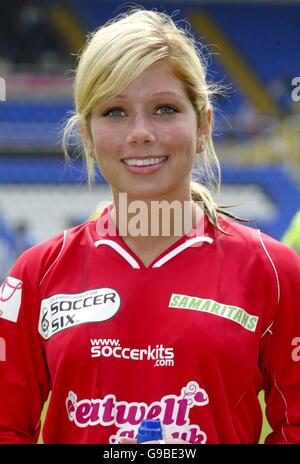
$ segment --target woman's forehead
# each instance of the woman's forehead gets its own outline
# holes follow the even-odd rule
[[[138,76],[124,89],[118,94],[118,97],[126,99],[133,93],[137,91],[147,93],[152,96],[158,96],[163,94],[167,94],[181,97],[182,98],[186,96],[186,91],[185,84],[176,74],[168,63],[162,62],[155,63],[147,68]]]

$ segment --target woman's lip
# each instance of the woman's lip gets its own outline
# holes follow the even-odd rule
[[[143,166],[135,166],[129,165],[123,162],[122,163],[128,171],[129,171],[136,174],[149,174],[154,172],[160,169],[166,161],[167,161],[168,157],[167,158],[158,163],[153,165]],[[142,158],[145,159],[147,158]]]

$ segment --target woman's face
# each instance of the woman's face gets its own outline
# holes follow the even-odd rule
[[[127,193],[130,200],[156,200],[161,199],[187,201],[190,197],[190,175],[199,147],[208,131],[208,127],[198,128],[196,112],[186,93],[183,83],[173,74],[169,65],[165,62],[158,62],[148,68],[119,95],[98,105],[92,112],[90,130],[91,128],[93,155],[103,175],[111,186],[114,196],[120,193]]]

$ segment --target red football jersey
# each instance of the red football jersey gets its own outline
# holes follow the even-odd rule
[[[18,260],[0,289],[0,337],[5,343],[5,359],[0,360],[0,443],[36,443],[39,434],[41,410],[50,391],[51,395],[43,432],[44,443],[115,443],[120,436],[135,437],[141,421],[146,418],[161,420],[166,437],[182,438],[192,443],[257,443],[260,437],[262,417],[257,394],[265,388],[268,419],[274,431],[266,440],[270,443],[300,443],[300,370],[297,344],[300,340],[300,260],[292,250],[256,230],[225,219],[219,219],[223,228],[229,235],[218,232],[205,218],[203,234],[195,233],[181,238],[147,267],[134,254],[119,235],[99,232],[99,219],[74,228],[26,251]]]

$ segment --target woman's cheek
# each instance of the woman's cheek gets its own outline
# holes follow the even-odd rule
[[[119,141],[120,139],[120,134],[116,134],[116,132],[115,131],[107,130],[101,130],[94,134],[93,140],[94,142],[94,146],[97,152],[100,153],[104,154],[113,155],[119,151],[120,145]]]
[[[193,143],[193,137],[191,137],[191,128],[186,124],[173,124],[169,129],[165,131],[164,136],[164,142],[168,145],[176,150],[176,148],[182,151],[182,148],[191,146],[191,143]]]

